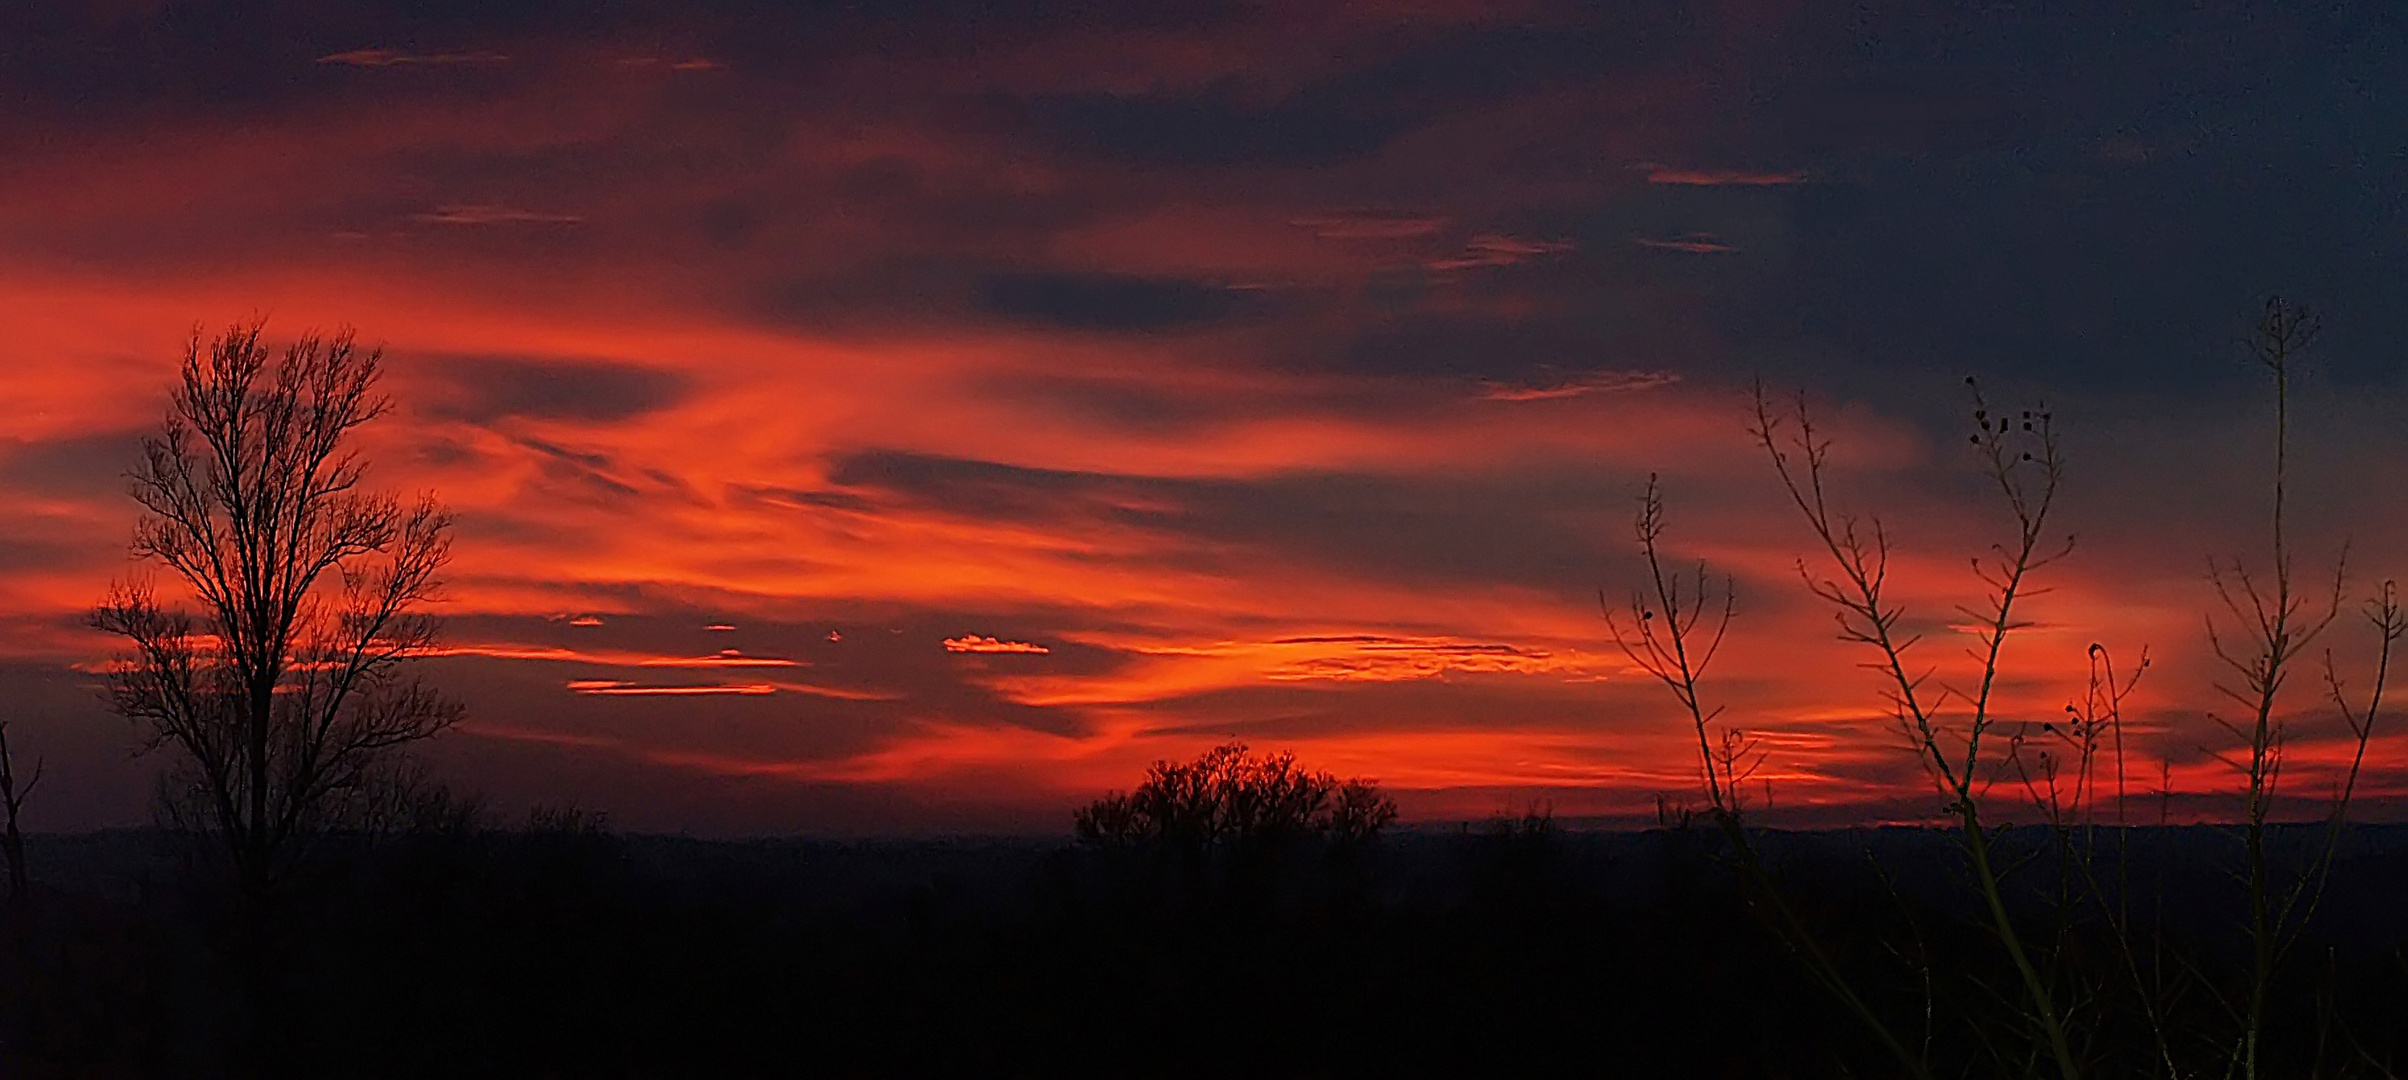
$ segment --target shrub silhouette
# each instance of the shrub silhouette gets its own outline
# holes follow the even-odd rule
[[[1396,818],[1397,807],[1372,781],[1358,778],[1341,781],[1329,773],[1299,769],[1292,754],[1252,755],[1243,743],[1232,742],[1217,746],[1187,764],[1155,761],[1145,781],[1131,792],[1110,794],[1075,812],[1075,830],[1082,842],[1105,844],[1157,843],[1184,849],[1201,850],[1307,836],[1345,843],[1371,838]]]

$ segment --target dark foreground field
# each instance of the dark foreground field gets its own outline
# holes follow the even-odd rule
[[[449,829],[356,842],[330,854],[279,903],[266,929],[245,931],[179,837],[149,831],[31,839],[35,893],[8,916],[0,950],[0,1076],[609,1077],[816,1076],[1884,1076],[1898,1072],[1752,915],[1704,830],[1614,834],[1498,826],[1395,832],[1364,848],[1302,847],[1206,859],[1033,840],[711,842],[617,835],[558,821],[536,830]],[[1946,840],[1913,830],[1774,835],[1784,892],[1869,996],[1918,1039],[1927,1013],[1934,1059],[1973,1063],[1976,1076],[2018,1071],[1981,1046],[2012,1026],[1996,947],[1971,917]],[[2268,1045],[2269,1075],[2382,1075],[2408,1061],[2408,827],[2365,827],[2350,833],[2312,930],[2287,959]],[[2212,991],[2242,967],[2236,842],[2210,829],[2170,829],[2100,837],[2092,866],[2128,882],[2142,976],[2156,976],[2180,1053],[2211,1061],[2228,1023]],[[2023,912],[2043,940],[2065,942],[2068,997],[2099,1018],[2083,1051],[2101,1076],[2155,1076],[2154,1049],[2128,986],[2089,972],[2127,971],[2095,911],[2056,928],[2057,873],[2045,857],[2019,871]]]

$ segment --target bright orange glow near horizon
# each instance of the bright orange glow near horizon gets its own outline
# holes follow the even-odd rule
[[[1971,571],[2004,524],[1964,450],[1956,386],[1967,371],[2055,408],[2075,457],[2062,531],[2080,535],[2009,645],[2001,716],[2038,725],[2081,696],[2091,643],[2155,663],[2126,709],[2134,813],[2217,816],[2233,787],[2206,632],[2211,554],[2262,563],[2267,425],[2260,387],[2242,377],[2151,382],[2159,357],[2025,355],[1975,303],[1931,312],[1883,251],[1832,256],[1896,212],[1895,244],[1932,234],[1931,214],[1873,165],[1958,137],[1883,113],[1813,144],[1716,134],[1718,90],[1680,64],[1542,72],[1526,84],[1429,75],[1428,105],[1329,106],[1379,138],[1305,112],[1324,94],[1421,103],[1376,73],[1533,26],[1585,34],[1576,12],[1431,4],[1372,20],[1347,5],[1310,5],[1236,25],[1017,31],[971,59],[842,41],[807,80],[728,47],[638,54],[613,41],[465,39],[439,62],[372,41],[281,59],[310,94],[84,115],[63,99],[0,147],[0,487],[0,672],[76,793],[40,808],[52,829],[141,821],[146,783],[90,679],[111,648],[81,618],[130,564],[123,472],[157,423],[185,339],[262,317],[273,339],[346,326],[382,348],[392,412],[364,433],[375,486],[434,493],[458,515],[437,678],[470,712],[430,753],[441,774],[509,803],[578,802],[635,828],[855,833],[1065,827],[1074,803],[1230,737],[1394,789],[1412,820],[1460,820],[1547,802],[1559,813],[1651,821],[1658,796],[1694,800],[1694,740],[1670,698],[1615,648],[1597,604],[1639,582],[1629,517],[1651,472],[1670,493],[1672,555],[1734,577],[1741,610],[1707,695],[1763,743],[1772,821],[1920,821],[1937,807],[1863,662],[1799,579],[1826,569],[1747,428],[1750,379],[1807,387],[1834,443],[1833,477],[1849,506],[1880,515],[1900,545],[1891,582],[1936,685],[1966,685]],[[2297,516],[2305,578],[2352,538],[2352,597],[2401,565],[2398,499],[2402,445],[2396,384],[2345,374],[2302,391]],[[2348,747],[2312,662],[2290,688],[2286,790],[2309,797],[2330,783]],[[2380,814],[2408,799],[2408,723],[2386,711],[2360,790]],[[2162,320],[2213,344],[2250,309],[2209,290]],[[2328,638],[2350,692],[2364,692],[2367,636],[2345,611]],[[2334,326],[2387,318],[2335,285]],[[1830,298],[1860,294],[1902,313],[1858,322]]]

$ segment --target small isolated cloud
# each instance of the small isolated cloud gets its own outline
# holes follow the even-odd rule
[[[1636,245],[1647,249],[1696,254],[1712,254],[1735,253],[1739,250],[1710,233],[1685,233],[1669,238],[1640,237],[1633,240]]]
[[[691,72],[721,70],[723,65],[707,58],[695,57],[677,60],[651,56],[621,58],[617,64],[622,67],[645,69],[662,69],[678,72]]]
[[[1483,382],[1481,400],[1508,402],[1521,402],[1572,398],[1598,393],[1643,391],[1673,384],[1680,380],[1678,373],[1659,371],[1602,371],[1586,373],[1558,381],[1514,384],[1493,381]]]
[[[1598,677],[1585,663],[1545,651],[1511,644],[1436,637],[1399,637],[1380,635],[1346,635],[1281,638],[1268,644],[1303,654],[1266,672],[1264,677],[1276,681],[1397,682],[1439,677],[1450,673],[1576,676]]]
[[[804,662],[784,657],[746,655],[733,648],[705,656],[663,655],[638,651],[599,649],[576,649],[547,645],[491,643],[445,645],[425,650],[420,655],[442,657],[476,657],[493,659],[562,662],[625,668],[713,669],[718,668],[792,668],[804,666]]]
[[[506,62],[510,59],[507,55],[487,50],[432,53],[417,53],[378,48],[364,48],[331,54],[318,58],[317,63],[336,64],[366,68],[385,68],[407,66],[445,66],[494,64]]]
[[[658,657],[642,661],[643,666],[694,668],[734,668],[789,667],[800,666],[798,661],[783,657],[747,656],[734,649],[727,649],[708,657]]]
[[[734,632],[737,628],[735,625],[726,623],[713,623],[705,626],[703,629],[709,632]]]
[[[769,685],[782,692],[797,693],[835,700],[855,702],[882,702],[902,700],[903,694],[823,686],[814,684],[788,681],[780,681]]]
[[[1361,209],[1332,211],[1291,220],[1290,224],[1308,230],[1320,239],[1344,241],[1378,241],[1415,239],[1436,234],[1450,224],[1447,217],[1420,213]]]
[[[1729,186],[1760,187],[1790,185],[1804,182],[1806,175],[1803,171],[1772,172],[1724,169],[1681,168],[1650,162],[1641,162],[1632,167],[1645,171],[1647,181],[1652,184],[1687,186]]]
[[[599,617],[590,616],[581,616],[568,620],[568,625],[575,627],[595,627],[604,625],[604,620]]]
[[[769,683],[677,685],[645,684],[613,680],[571,680],[564,685],[576,694],[594,696],[759,696],[775,694],[779,688]]]
[[[1470,238],[1461,254],[1429,261],[1425,265],[1432,271],[1450,271],[1467,269],[1505,267],[1538,258],[1569,253],[1578,249],[1570,240],[1537,240],[1497,234],[1482,234]]]
[[[1001,640],[997,638],[972,634],[956,638],[948,638],[943,641],[944,649],[953,653],[1000,654],[1028,654],[1041,655],[1050,653],[1050,649],[1041,645],[1026,642]]]
[[[579,224],[584,220],[581,216],[526,210],[496,205],[474,204],[444,205],[431,211],[412,215],[412,220],[424,223],[463,226],[477,226],[507,224]]]

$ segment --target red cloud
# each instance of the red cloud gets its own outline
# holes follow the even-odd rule
[[[434,224],[469,226],[507,224],[580,224],[585,219],[576,215],[541,212],[494,205],[457,204],[440,207],[432,211],[411,215],[411,220]]]
[[[582,695],[599,696],[758,696],[774,694],[779,689],[771,684],[651,685],[609,680],[572,680],[565,684],[567,689]]]
[[[1399,211],[1348,210],[1323,213],[1290,219],[1293,225],[1306,229],[1321,239],[1347,241],[1374,240],[1410,240],[1434,235],[1447,227],[1449,219],[1443,216]]]
[[[1447,271],[1510,266],[1539,257],[1566,254],[1578,249],[1570,240],[1538,240],[1495,234],[1480,234],[1469,239],[1462,254],[1429,260],[1424,264],[1433,271]]]
[[[1697,254],[1716,254],[1737,252],[1737,248],[1721,241],[1710,234],[1700,233],[1691,233],[1667,239],[1641,237],[1634,240],[1635,244],[1643,248]]]
[[[1486,382],[1480,397],[1487,401],[1520,402],[1574,398],[1596,393],[1615,393],[1648,390],[1674,385],[1681,380],[1677,373],[1665,371],[1606,371],[1590,373],[1561,381],[1526,385]]]
[[[1802,183],[1806,178],[1804,171],[1765,172],[1742,170],[1681,168],[1652,163],[1641,163],[1633,167],[1645,171],[1647,181],[1653,184],[1691,186],[1778,186]]]
[[[445,66],[471,64],[490,64],[508,62],[510,56],[487,50],[435,53],[415,53],[379,48],[362,48],[319,57],[318,63],[374,68],[421,65],[428,66]]]

